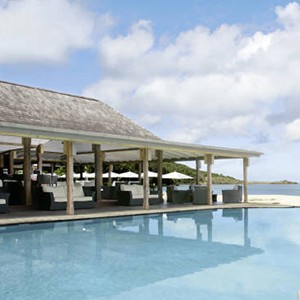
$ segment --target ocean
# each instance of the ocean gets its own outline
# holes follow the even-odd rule
[[[249,195],[283,195],[300,196],[300,184],[249,184],[248,187],[248,191]],[[212,189],[214,194],[222,195],[222,190],[228,189],[232,189],[235,185],[226,184],[220,185],[222,184],[214,184]],[[188,189],[188,185],[180,185],[180,188],[184,189]]]

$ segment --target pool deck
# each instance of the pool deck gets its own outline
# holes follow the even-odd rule
[[[36,223],[46,222],[63,221],[79,220],[101,218],[126,216],[152,214],[160,213],[179,212],[197,210],[219,209],[238,208],[284,208],[299,207],[299,205],[291,204],[289,200],[286,204],[271,201],[268,203],[264,201],[259,202],[259,198],[257,202],[224,204],[219,202],[211,206],[207,205],[179,204],[181,205],[167,204],[152,206],[147,210],[146,210],[141,207],[128,207],[113,205],[100,205],[92,209],[86,209],[76,210],[74,215],[67,215],[65,210],[61,211],[45,211],[37,210],[23,206],[15,207],[10,207],[10,212],[5,214],[0,214],[0,226],[19,224]]]

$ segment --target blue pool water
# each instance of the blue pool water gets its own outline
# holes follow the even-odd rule
[[[101,219],[84,221],[51,223],[0,227],[0,281],[1,299],[41,299],[131,299],[216,299],[220,300],[249,299],[297,299],[297,293],[300,288],[300,209],[236,209],[197,211],[157,215]]]

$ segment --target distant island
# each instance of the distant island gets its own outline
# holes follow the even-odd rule
[[[194,179],[196,176],[196,170],[185,165],[179,163],[167,162],[168,163],[163,163],[163,173],[167,173],[175,171],[180,172],[193,177]],[[242,184],[244,180],[237,179],[231,176],[216,173],[212,173],[212,180],[213,184]],[[294,181],[284,180],[281,180],[277,181],[250,181],[247,183],[252,184],[298,184],[298,183]],[[204,184],[205,183],[206,183],[207,176],[207,172],[201,170],[200,173],[200,183]],[[157,172],[157,170],[156,163],[150,163],[151,170]]]
[[[196,170],[187,166],[183,164],[171,162],[163,162],[163,174],[164,174],[176,171],[185,174],[194,178],[196,177]],[[227,176],[222,174],[212,173],[212,180],[213,184],[242,184],[244,180],[237,179],[231,176]],[[123,163],[114,165],[114,172],[120,173],[130,171],[137,172],[137,168],[136,164],[125,163],[121,164]],[[278,181],[249,181],[248,184],[297,184],[297,182],[285,180]],[[200,170],[200,183],[204,185],[207,181],[207,172]],[[149,162],[149,171],[157,172],[157,162]],[[184,183],[193,183],[195,180],[185,180]],[[174,183],[180,183],[183,181],[173,180]],[[104,170],[107,171],[109,170]],[[151,179],[154,180],[156,179]]]
[[[263,182],[257,181],[250,181],[249,184],[298,184],[298,182],[285,180],[281,180],[279,181],[274,181],[270,182],[264,181]]]

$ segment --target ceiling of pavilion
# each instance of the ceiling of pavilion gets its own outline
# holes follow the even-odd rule
[[[204,155],[213,151],[218,151],[214,154],[216,159],[231,158],[239,158],[243,157],[243,150],[238,150],[222,148],[202,146],[203,148],[199,145],[194,149],[178,149],[175,143],[173,148],[163,150],[163,157],[164,161],[184,161],[193,160],[197,158],[204,159]],[[104,160],[107,162],[136,162],[141,160],[140,153],[140,149],[143,147],[137,147],[121,146],[117,144],[101,144],[101,151],[105,153]],[[32,139],[31,142],[32,147],[31,156],[32,161],[36,160],[36,147],[40,144],[44,145],[43,161],[55,162],[65,161],[64,148],[64,144],[62,141],[41,139]],[[75,163],[94,163],[94,153],[92,144],[84,143],[74,142],[73,148],[74,160]],[[4,153],[12,150],[16,151],[16,158],[22,160],[23,158],[23,151],[22,138],[13,136],[0,136],[0,153]],[[157,158],[155,149],[149,147],[149,160],[156,160]],[[232,154],[229,153],[228,150],[237,151]]]

